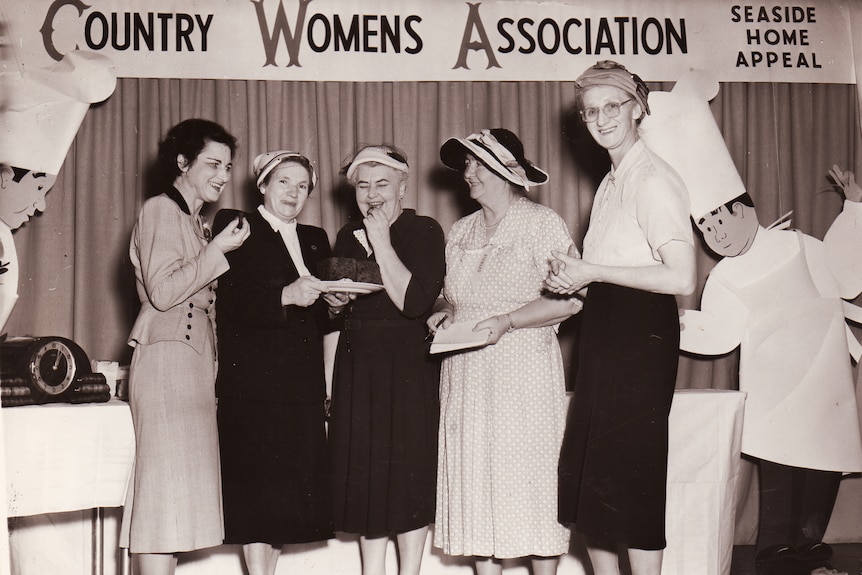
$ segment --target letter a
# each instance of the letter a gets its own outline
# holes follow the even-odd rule
[[[483,50],[488,58],[488,64],[486,69],[494,67],[500,68],[501,67],[496,60],[487,35],[479,14],[478,8],[481,3],[467,3],[469,7],[469,12],[467,21],[462,39],[461,48],[458,59],[453,69],[461,68],[470,69],[467,65],[467,56],[469,50]],[[480,40],[479,42],[471,42],[470,39],[474,28],[478,33]]]

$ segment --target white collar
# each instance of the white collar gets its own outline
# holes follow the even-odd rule
[[[278,218],[266,210],[262,203],[258,206],[258,210],[261,215],[269,224],[276,233],[283,229],[295,230],[297,223],[295,219],[292,222],[288,223]]]

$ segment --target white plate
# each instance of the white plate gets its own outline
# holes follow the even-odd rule
[[[380,291],[384,289],[383,285],[371,283],[348,281],[338,280],[340,281],[325,281],[322,283],[326,284],[330,292],[344,293],[367,294]]]

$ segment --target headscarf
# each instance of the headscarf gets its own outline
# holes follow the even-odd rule
[[[641,106],[646,114],[650,114],[648,102],[649,89],[640,77],[628,71],[622,64],[609,60],[602,60],[586,70],[579,76],[575,82],[579,91],[593,86],[604,85],[617,87],[631,95]]]

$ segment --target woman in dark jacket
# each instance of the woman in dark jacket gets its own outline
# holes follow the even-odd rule
[[[324,415],[325,392],[322,339],[327,310],[319,296],[327,287],[310,273],[318,261],[330,256],[330,246],[325,230],[295,222],[315,184],[316,176],[308,159],[291,151],[274,151],[256,157],[253,170],[264,202],[257,210],[242,216],[252,235],[242,248],[229,254],[230,269],[219,282],[217,311],[220,368],[216,385],[223,485],[225,543],[242,544],[249,575],[273,574],[283,544],[324,540],[333,537]],[[222,210],[216,215],[215,229],[237,217],[234,210]]]

